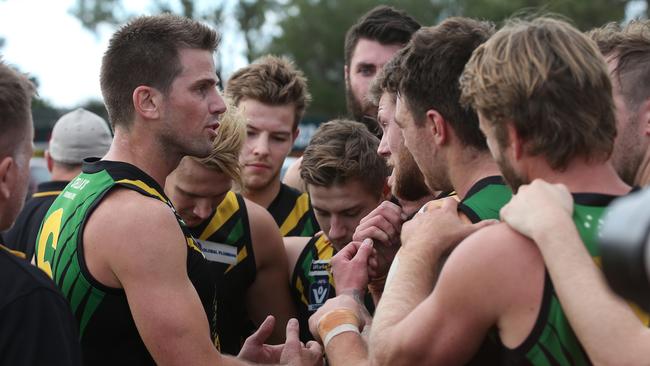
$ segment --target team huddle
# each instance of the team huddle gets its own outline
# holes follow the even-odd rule
[[[219,38],[215,30],[195,20],[169,14],[136,18],[120,28],[112,37],[102,60],[100,82],[110,122],[81,108],[57,120],[45,158],[53,180],[41,184],[25,203],[33,134],[30,108],[34,87],[25,76],[0,62],[0,227],[3,246],[0,250],[0,365],[243,365],[250,364],[331,365],[568,365],[648,363],[648,315],[611,293],[602,277],[597,240],[605,209],[613,200],[649,183],[650,95],[650,21],[633,21],[623,27],[611,23],[584,34],[565,21],[549,17],[509,20],[500,28],[489,22],[459,17],[448,18],[433,26],[421,26],[408,13],[379,5],[361,17],[347,32],[344,48],[346,94],[350,116],[321,123],[302,155],[281,177],[281,169],[299,134],[299,124],[311,102],[307,78],[288,58],[266,55],[232,74],[221,93],[213,57]]]

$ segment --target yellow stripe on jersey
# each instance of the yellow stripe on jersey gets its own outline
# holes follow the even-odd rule
[[[22,259],[26,259],[26,257],[25,253],[22,252],[17,250],[10,249],[1,244],[0,245],[0,249],[4,250],[10,253],[15,256],[16,256]]]
[[[306,305],[310,304],[309,303],[309,302],[305,296],[304,286],[300,277],[299,276],[296,282],[296,287],[298,291],[301,295],[301,301]]]
[[[57,196],[63,191],[47,191],[43,192],[39,192],[32,194],[32,197],[35,198],[50,196]]]
[[[309,197],[307,193],[302,193],[298,198],[294,207],[280,227],[280,231],[282,236],[286,236],[298,223],[299,221],[309,209]]]
[[[240,209],[238,201],[235,192],[229,191],[226,196],[217,208],[216,213],[211,219],[211,220],[199,237],[200,240],[206,240],[222,227],[222,225],[226,222]]]
[[[205,259],[205,256],[201,250],[196,244],[195,240],[191,237],[186,237],[187,245],[191,248],[195,250],[200,253]]]
[[[148,185],[144,182],[140,180],[121,179],[123,180],[121,180],[116,182],[116,183],[123,184],[128,184],[133,185],[158,198],[162,201],[166,203],[168,203],[167,199],[166,199],[156,190]]]
[[[227,273],[237,265],[242,262],[246,259],[248,255],[246,246],[245,246],[240,250],[239,251],[237,255],[236,262],[236,263],[230,265],[224,273]]]
[[[334,255],[334,249],[333,247],[325,235],[323,233],[316,242],[315,245],[319,258],[320,259],[331,259]]]
[[[628,302],[628,304],[636,315],[646,327],[650,326],[650,314],[647,313],[636,305],[636,304],[632,302]],[[599,255],[598,257],[592,257],[592,258],[597,266],[602,270],[602,259]]]

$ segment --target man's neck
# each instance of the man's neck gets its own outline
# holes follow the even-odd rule
[[[500,176],[501,172],[489,152],[480,152],[470,148],[463,148],[461,152],[451,155],[449,165],[449,176],[451,184],[456,193],[461,200],[465,198],[470,189],[481,179],[491,176]]]
[[[269,185],[257,190],[247,189],[243,190],[243,196],[253,202],[267,209],[276,197],[280,191],[281,183],[278,178],[274,178]]]
[[[115,132],[114,139],[108,152],[102,160],[125,162],[135,166],[150,176],[163,188],[166,178],[176,167],[179,163],[182,157],[162,147],[158,141],[145,131],[136,131],[133,129],[128,132],[118,128]]]
[[[563,184],[573,193],[597,193],[613,195],[622,195],[628,193],[631,187],[622,181],[609,161],[588,161],[581,157],[573,159],[564,170],[555,170],[550,167],[543,157],[529,157],[527,165],[529,168],[526,177],[531,181],[535,179],[542,179],[550,183]]]

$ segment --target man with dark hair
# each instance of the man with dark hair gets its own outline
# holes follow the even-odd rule
[[[374,123],[377,113],[377,107],[368,99],[368,92],[372,81],[381,70],[384,64],[389,61],[392,56],[410,40],[412,34],[421,27],[419,23],[405,12],[389,6],[382,5],[374,8],[362,16],[346,33],[344,49],[345,64],[344,71],[348,109],[353,118],[367,125],[370,131],[376,134],[380,133],[378,126]]]
[[[33,256],[37,236],[44,217],[51,204],[70,181],[80,173],[83,159],[87,157],[102,157],[108,150],[112,140],[112,133],[107,122],[99,116],[84,109],[79,108],[62,116],[55,124],[50,138],[49,147],[44,154],[44,158],[51,176],[51,180],[40,184],[19,215],[13,227],[3,235],[6,243],[9,248],[22,251],[30,261]]]
[[[477,224],[474,229],[488,224],[479,221],[498,218],[499,210],[511,197],[511,192],[500,177],[498,167],[492,158],[479,128],[477,115],[470,109],[462,107],[459,101],[460,89],[457,81],[473,51],[493,34],[493,24],[465,18],[449,18],[436,27],[422,28],[414,34],[408,45],[397,53],[395,61],[399,63],[392,72],[393,85],[398,82],[394,121],[403,135],[404,142],[423,174],[427,186],[433,191],[455,190],[459,199],[458,210],[462,218]],[[350,248],[352,255],[359,241],[368,238],[381,243],[399,243],[403,245],[393,263],[387,278],[385,292],[391,285],[391,274],[404,268],[402,256],[405,246],[410,245],[410,238],[400,237],[405,217],[399,208],[382,204],[375,212],[375,216],[361,224]],[[410,303],[424,298],[433,289],[434,282],[428,282],[424,286],[422,277],[411,284],[402,282],[401,299]],[[335,352],[347,353],[345,346],[361,341],[358,337],[351,333],[335,337],[326,350],[328,356]],[[495,362],[496,355],[493,348],[486,344],[472,361],[478,364],[490,364]],[[339,307],[347,309],[353,303],[343,296],[316,315],[322,319]],[[441,259],[437,257],[421,275],[427,279],[431,270],[440,268]],[[404,309],[404,305],[395,300],[396,295],[391,295],[388,300],[397,306],[393,310]],[[422,231],[430,233],[429,224],[418,221]],[[384,292],[378,306],[381,308],[386,301]],[[446,238],[444,227],[437,234]],[[383,319],[378,318],[380,325],[387,326]],[[392,364],[384,359],[378,364]],[[389,338],[383,338],[380,342],[387,342]],[[360,282],[352,288],[359,289]]]
[[[118,30],[111,39],[103,58],[100,78],[103,95],[116,135],[104,159],[85,159],[81,174],[70,183],[53,204],[47,214],[37,241],[36,264],[52,277],[69,301],[78,320],[85,363],[96,365],[132,364],[235,365],[244,362],[219,354],[216,321],[220,287],[200,248],[162,189],[165,179],[185,155],[204,157],[210,154],[220,115],[225,111],[225,103],[216,88],[217,80],[213,58],[218,39],[215,31],[194,20],[168,14],[136,18]],[[318,358],[319,348],[304,349],[297,341],[297,323],[291,320],[287,326],[287,344],[282,348],[263,348],[262,343],[274,325],[270,316],[245,345],[240,356],[254,362],[274,362],[304,359],[314,363]]]
[[[557,364],[590,364],[589,360],[572,331],[553,289],[553,284],[547,276],[541,254],[530,241],[503,224],[487,227],[464,239],[472,230],[458,220],[454,202],[447,199],[439,209],[430,204],[402,229],[404,245],[398,256],[400,262],[387,286],[375,316],[370,338],[371,354],[379,364],[400,364],[425,363],[458,364],[465,363],[485,340],[496,343],[507,363],[540,365]],[[573,220],[591,254],[597,257],[598,251],[595,242],[599,220],[607,203],[617,196],[627,193],[630,188],[621,181],[608,161],[616,133],[611,85],[605,63],[595,46],[585,35],[564,22],[546,18],[540,18],[530,21],[512,20],[473,53],[461,77],[462,102],[475,108],[489,147],[507,182],[515,191],[523,184],[539,177],[566,184],[576,199]],[[457,245],[438,274],[433,265],[447,249]],[[409,129],[413,121],[407,121],[404,132],[408,147],[412,138]],[[436,118],[435,111],[427,110],[426,114]],[[418,104],[409,105],[416,111]]]
[[[76,325],[68,304],[50,279],[41,271],[33,266],[10,250],[0,244],[0,365],[81,365],[81,353]],[[32,155],[33,127],[31,112],[31,99],[34,93],[34,86],[28,79],[6,65],[0,59],[0,230],[6,230],[11,226],[22,206],[27,189],[29,176],[29,161]]]
[[[379,140],[361,123],[344,120],[333,120],[320,126],[305,151],[301,174],[311,198],[316,216],[323,233],[309,238],[285,238],[285,243],[291,276],[291,284],[294,300],[297,304],[303,340],[310,339],[308,319],[327,299],[336,296],[333,278],[328,270],[331,257],[351,241],[354,231],[361,219],[387,197],[385,189],[388,168],[384,159],[376,153]]]
[[[311,208],[308,195],[300,192],[282,183],[280,179],[281,168],[299,133],[298,125],[311,99],[303,73],[295,67],[289,59],[266,55],[234,73],[229,80],[226,87],[226,94],[243,113],[247,120],[247,137],[240,156],[240,161],[243,167],[243,183],[242,192],[244,197],[267,209],[274,218],[283,236],[313,236],[319,229]]]
[[[381,70],[384,64],[389,61],[394,54],[408,42],[412,34],[420,28],[419,23],[412,17],[403,11],[385,5],[381,5],[372,9],[361,17],[348,31],[346,35],[344,49],[344,74],[346,89],[346,97],[348,110],[354,120],[364,123],[370,131],[378,136],[382,133],[376,121],[377,113],[377,106],[370,101],[369,90],[371,82]],[[297,159],[288,169],[283,180],[284,183],[299,190],[304,190],[299,171],[301,159]]]

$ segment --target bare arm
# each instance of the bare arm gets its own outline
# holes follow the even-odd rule
[[[260,324],[268,314],[272,314],[276,319],[276,328],[269,339],[271,343],[284,343],[285,329],[288,320],[296,314],[295,307],[291,299],[289,287],[289,277],[287,259],[284,249],[282,238],[274,220],[265,209],[258,205],[246,200],[246,204],[250,222],[255,224],[251,226],[251,233],[257,271],[256,279],[249,289],[246,298],[247,308],[252,319],[256,324]]]
[[[650,330],[645,327],[634,314],[629,305],[611,291],[603,276],[584,246],[571,219],[572,199],[566,187],[537,180],[528,186],[522,186],[512,200],[501,212],[502,219],[512,227],[535,241],[541,252],[562,306],[576,334],[593,362],[599,364],[636,365],[646,363],[650,356]]]
[[[210,339],[207,317],[194,287],[188,277],[186,268],[187,248],[186,241],[171,210],[163,203],[126,190],[117,190],[107,197],[91,216],[84,232],[84,241],[88,256],[94,256],[95,260],[90,261],[105,278],[114,279],[125,290],[131,312],[141,337],[155,361],[162,365],[239,365],[243,362],[220,355]]]
[[[300,166],[302,162],[302,157],[298,158],[286,171],[282,182],[287,185],[301,192],[305,192],[304,183],[300,176]]]
[[[405,365],[426,363],[455,364],[465,362],[480,345],[486,331],[496,321],[493,309],[487,305],[478,309],[470,306],[472,294],[480,294],[485,286],[481,287],[471,278],[472,272],[465,269],[471,265],[466,264],[468,255],[458,254],[455,261],[450,257],[441,274],[440,281],[431,293],[437,277],[437,264],[442,254],[471,232],[486,224],[470,225],[463,223],[456,213],[456,202],[447,200],[441,209],[433,208],[419,214],[412,220],[404,225],[402,232],[402,246],[375,315],[370,337],[371,358],[375,364]]]

